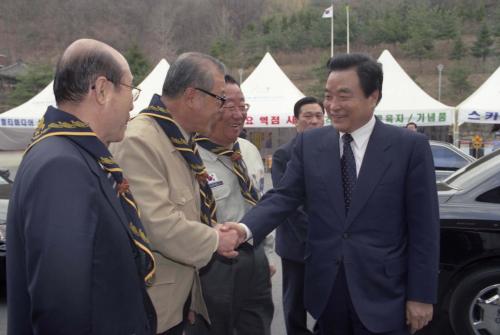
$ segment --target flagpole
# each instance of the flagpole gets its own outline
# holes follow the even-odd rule
[[[346,13],[347,19],[346,17],[347,27],[347,54],[351,53],[350,52],[350,42],[349,21],[349,5],[346,5]]]
[[[332,0],[332,4],[331,25],[331,57],[333,57],[334,53],[334,19],[333,2],[335,0]]]

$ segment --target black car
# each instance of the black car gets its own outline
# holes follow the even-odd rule
[[[453,174],[438,185],[441,225],[441,243],[438,314],[441,321],[440,325],[446,324],[451,327],[456,335],[500,335],[500,150],[499,150],[472,163]],[[444,330],[435,334],[445,334]]]

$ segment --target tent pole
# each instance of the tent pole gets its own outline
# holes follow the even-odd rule
[[[454,114],[453,133],[453,144],[458,147],[459,147],[459,133],[458,114],[458,109],[455,109]]]
[[[334,53],[334,19],[333,0],[332,1],[332,7],[331,24],[331,57],[333,57]]]
[[[346,31],[347,37],[346,35],[347,41],[347,54],[351,53],[350,52],[350,44],[349,21],[349,5],[346,5],[346,22],[347,28],[346,26],[347,33]]]

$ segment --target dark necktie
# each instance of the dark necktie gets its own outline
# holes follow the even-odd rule
[[[352,136],[347,133],[342,136],[343,146],[343,155],[341,159],[341,166],[342,178],[344,194],[344,199],[346,212],[346,216],[350,207],[351,199],[353,190],[355,186],[357,178],[356,171],[356,165],[354,155],[350,144],[353,140]]]

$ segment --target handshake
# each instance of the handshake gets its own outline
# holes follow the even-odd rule
[[[219,237],[219,241],[217,251],[220,255],[229,258],[233,258],[238,256],[238,252],[234,249],[237,249],[239,245],[246,241],[247,237],[246,231],[242,225],[236,222],[227,222],[223,224],[217,224],[215,227],[218,233]]]

